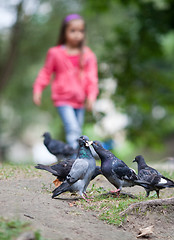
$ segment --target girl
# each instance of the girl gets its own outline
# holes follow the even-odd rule
[[[48,51],[44,67],[40,71],[35,81],[33,88],[33,100],[35,104],[39,106],[41,103],[42,91],[50,82],[52,73],[55,75],[51,84],[52,100],[63,122],[67,141],[73,148],[76,148],[78,144],[76,140],[81,134],[81,129],[83,124],[84,114],[84,104],[86,100],[86,110],[92,110],[93,104],[98,94],[98,87],[97,64],[96,58],[93,52],[88,47],[84,45],[85,39],[85,23],[82,17],[77,14],[71,14],[64,19],[61,27],[57,46],[50,48]]]

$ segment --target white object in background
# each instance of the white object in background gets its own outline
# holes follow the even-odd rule
[[[127,115],[122,113],[118,111],[117,110],[113,103],[111,99],[108,99],[104,98],[106,99],[101,99],[97,100],[94,106],[94,113],[97,119],[97,124],[96,122],[95,129],[96,129],[98,134],[102,135],[103,137],[112,136],[119,131],[124,129],[128,124],[129,123],[129,119]]]
[[[50,153],[49,152],[43,144],[44,143],[35,143],[32,148],[33,159],[35,163],[39,164],[43,164],[47,165],[52,164],[57,162],[57,160],[55,156]]]
[[[14,143],[9,146],[7,153],[7,159],[15,163],[22,163],[26,162],[31,161],[31,155],[30,148],[26,146],[26,145],[19,141],[14,141]]]

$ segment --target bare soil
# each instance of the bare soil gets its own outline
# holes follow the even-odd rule
[[[74,197],[69,194],[71,193],[62,194],[60,199],[51,199],[51,192],[54,188],[53,184],[51,184],[54,179],[54,177],[43,171],[40,176],[27,176],[27,178],[20,172],[15,176],[6,180],[0,180],[0,216],[7,218],[18,218],[24,221],[30,222],[35,230],[39,230],[44,237],[51,240],[98,240],[131,240],[135,240],[140,228],[154,225],[154,234],[152,234],[151,239],[169,239],[174,240],[174,234],[173,228],[174,218],[174,206],[167,208],[152,209],[144,213],[138,213],[130,214],[122,227],[110,225],[102,221],[97,218],[97,213],[93,211],[87,211],[71,203],[74,201]],[[104,178],[103,176],[99,176],[92,182],[99,186],[103,186],[106,189],[115,189]],[[127,190],[132,193],[145,192],[141,187],[135,187]],[[162,196],[170,195],[174,192],[171,188],[170,190],[164,190]]]

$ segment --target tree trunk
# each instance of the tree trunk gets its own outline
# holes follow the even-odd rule
[[[23,12],[23,0],[21,0],[21,1],[16,7],[17,16],[16,21],[12,28],[11,33],[11,37],[9,45],[9,48],[7,52],[7,57],[4,64],[2,63],[0,70],[0,92],[2,92],[2,91],[8,83],[13,72],[17,56],[17,52],[19,45],[20,36],[22,29],[22,22],[21,20]]]
[[[132,204],[125,210],[120,213],[121,216],[123,216],[132,212],[137,209],[142,212],[145,212],[148,207],[152,207],[163,206],[174,205],[174,197],[166,199],[161,199],[151,200],[140,202]]]

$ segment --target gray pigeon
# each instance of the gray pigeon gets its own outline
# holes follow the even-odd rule
[[[86,194],[86,189],[95,172],[96,166],[95,160],[93,156],[89,147],[89,142],[88,144],[89,138],[86,136],[82,136],[78,139],[79,143],[79,148],[77,157],[74,163],[73,164],[71,169],[64,182],[57,188],[53,191],[52,199],[53,198],[54,198],[62,193],[67,191],[74,192],[78,192],[82,198],[86,199],[87,195]]]
[[[149,183],[147,186],[145,183],[144,187],[146,191],[146,197],[148,197],[150,193],[150,191],[156,191],[158,197],[159,199],[159,191],[164,188],[170,188],[174,187],[174,181],[171,180],[165,177],[159,172],[155,169],[147,165],[143,157],[144,156],[139,155],[137,156],[136,156],[134,161],[132,162],[137,162],[138,166],[138,179]]]
[[[101,160],[101,170],[103,174],[108,180],[110,183],[114,185],[117,189],[115,192],[117,192],[119,196],[119,194],[123,186],[124,187],[131,187],[136,185],[143,186],[144,182],[145,181],[142,181],[138,180],[138,177],[133,169],[129,168],[123,161],[119,159],[112,153],[110,151],[103,148],[100,142],[96,141],[93,141],[92,145],[95,150],[99,156]]]

